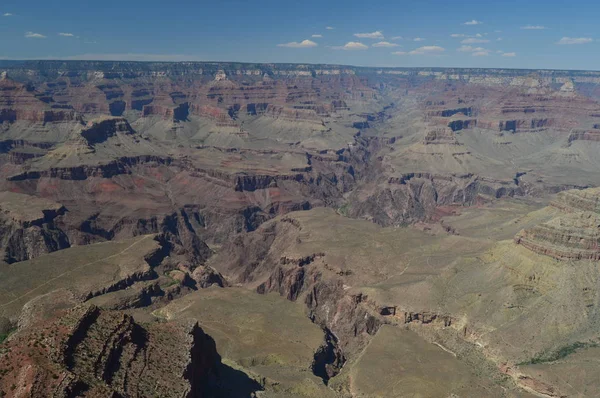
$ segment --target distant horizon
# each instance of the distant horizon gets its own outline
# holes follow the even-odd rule
[[[500,70],[523,71],[575,72],[596,72],[600,73],[600,69],[538,68],[497,67],[472,67],[450,66],[378,66],[328,63],[308,62],[265,62],[243,61],[225,61],[203,60],[139,60],[117,59],[79,59],[41,58],[19,59],[0,58],[0,66],[4,62],[62,62],[67,63],[86,62],[109,63],[129,63],[152,64],[191,64],[195,63],[200,64],[227,64],[270,65],[321,66],[340,67],[370,69],[387,69],[392,70],[396,69],[413,70],[425,69],[438,70],[446,70],[450,69],[461,70]]]

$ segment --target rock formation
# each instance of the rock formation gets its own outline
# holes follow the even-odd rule
[[[9,192],[1,192],[0,197],[0,248],[3,253],[2,260],[9,263],[28,260],[53,251],[64,249],[71,245],[65,232],[56,225],[57,218],[64,215],[67,211],[65,207],[57,203],[37,197]]]
[[[559,209],[559,214],[549,221],[524,230],[515,236],[515,242],[524,246],[535,252],[553,257],[560,260],[591,260],[596,261],[600,260],[600,192],[597,188],[582,191],[574,190],[559,193],[550,206]]]
[[[568,145],[576,141],[587,141],[600,142],[600,130],[596,129],[591,130],[575,130],[570,133],[568,139]]]
[[[449,144],[454,145],[458,144],[455,136],[453,132],[445,128],[435,128],[426,132],[425,138],[424,138],[423,142],[425,145],[434,144]]]
[[[57,318],[34,323],[16,333],[5,346],[0,357],[1,378],[0,389],[5,396],[80,396],[101,397],[112,396],[145,397],[151,392],[164,397],[204,397],[213,396],[221,360],[212,338],[204,333],[195,321],[159,324],[142,326],[134,321],[132,317],[123,313],[106,311],[90,305],[85,305],[58,312]]]
[[[290,121],[297,121],[310,122],[319,124],[323,124],[321,119],[314,110],[308,109],[294,109],[286,108],[278,106],[269,105],[265,111],[265,115],[277,119],[281,118],[282,119]]]
[[[111,137],[115,137],[121,134],[133,134],[135,133],[125,118],[102,118],[100,119],[92,120],[88,122],[86,128],[81,131],[81,135],[90,146],[104,142]]]

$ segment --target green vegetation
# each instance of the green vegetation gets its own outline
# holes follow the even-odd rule
[[[164,275],[167,279],[164,285],[161,285],[162,288],[168,288],[175,285],[179,284],[179,282],[170,276],[166,274]]]
[[[562,359],[572,354],[581,349],[589,348],[593,347],[597,347],[600,345],[596,342],[576,342],[571,344],[564,346],[555,351],[549,352],[550,353],[544,352],[539,354],[528,361],[522,362],[517,365],[521,366],[526,365],[531,365],[552,362]]]
[[[16,331],[16,329],[12,329],[8,331],[3,333],[0,333],[0,344],[2,344],[10,335]]]
[[[338,208],[337,212],[342,215],[347,217],[350,205],[351,204],[347,203]]]

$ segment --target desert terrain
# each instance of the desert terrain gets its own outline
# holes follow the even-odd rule
[[[564,397],[600,396],[598,357],[600,336],[600,98],[595,94],[600,72],[498,69],[372,68],[334,65],[262,64],[200,62],[0,61],[0,397]]]

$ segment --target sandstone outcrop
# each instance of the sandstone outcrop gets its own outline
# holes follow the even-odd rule
[[[576,190],[559,193],[550,206],[559,210],[559,214],[549,221],[524,230],[515,236],[515,242],[526,247],[535,252],[562,260],[591,260],[596,261],[600,260],[600,192],[597,188],[580,191]]]
[[[423,142],[425,145],[434,144],[447,144],[454,145],[458,144],[456,137],[454,134],[454,129],[451,128],[451,131],[445,128],[435,128],[426,132],[425,138],[424,138]]]
[[[269,105],[265,111],[265,115],[277,119],[282,119],[288,121],[297,121],[314,123],[319,124],[323,124],[322,120],[318,114],[314,110],[310,109],[296,109],[283,107],[281,106]]]
[[[575,130],[570,133],[568,139],[568,145],[576,141],[585,141],[600,142],[600,130],[596,129],[591,130]]]
[[[214,106],[208,105],[204,105],[200,106],[196,105],[191,105],[191,113],[199,116],[207,118],[215,122],[218,127],[239,127],[237,123],[232,119],[226,110]]]
[[[600,213],[600,190],[597,188],[589,188],[591,189],[579,190],[571,190],[559,193],[550,204],[552,207],[557,208],[566,212],[585,212]]]

